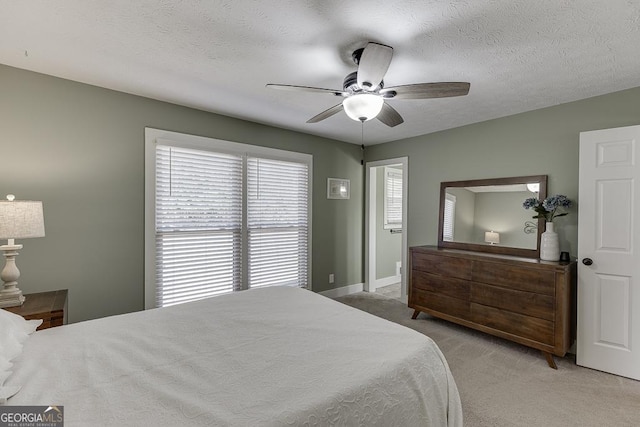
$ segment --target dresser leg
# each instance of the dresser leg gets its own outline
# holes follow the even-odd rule
[[[552,354],[547,352],[543,352],[546,358],[547,362],[550,368],[557,369],[557,366],[555,362]]]
[[[420,312],[420,310],[416,310],[418,309],[414,310],[414,312],[412,316],[412,319],[416,319]]]

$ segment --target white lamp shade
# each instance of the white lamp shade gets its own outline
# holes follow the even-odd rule
[[[499,233],[491,231],[487,231],[486,233],[485,231],[485,242],[492,244],[499,244],[500,242],[500,238]]]
[[[16,201],[0,200],[0,239],[18,239],[44,237],[45,233],[42,202],[38,201]]]
[[[358,94],[352,95],[343,100],[343,106],[346,113],[350,118],[356,121],[367,121],[376,117],[380,112],[384,103],[384,99],[379,95],[368,93],[362,93]]]

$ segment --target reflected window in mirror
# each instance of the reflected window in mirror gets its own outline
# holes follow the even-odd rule
[[[443,240],[450,242],[453,241],[454,234],[455,216],[456,197],[448,192],[445,197],[444,215],[443,234]]]

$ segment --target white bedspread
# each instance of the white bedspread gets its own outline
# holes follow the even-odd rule
[[[277,287],[251,290],[192,303],[73,324],[36,332],[25,344],[22,355],[15,361],[14,372],[5,384],[22,386],[22,390],[8,401],[9,405],[64,405],[65,426],[127,425],[183,426],[188,425],[241,426],[462,426],[462,414],[458,392],[445,359],[433,341],[422,334],[302,289]]]

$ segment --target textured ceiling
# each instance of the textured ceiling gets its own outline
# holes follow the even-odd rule
[[[393,46],[394,57],[385,78],[385,86],[444,81],[469,81],[471,85],[469,96],[445,99],[388,101],[404,118],[406,122],[392,129],[375,120],[365,123],[364,134],[366,145],[410,137],[611,92],[640,86],[640,0],[468,0],[464,1],[394,0],[273,0],[195,1],[183,0],[0,0],[0,63],[16,67],[244,119],[360,144],[362,126],[341,113],[316,124],[306,124],[306,120],[338,102],[331,95],[278,91],[265,88],[266,83],[292,84],[341,89],[343,78],[356,68],[350,57],[353,50],[373,41]]]

